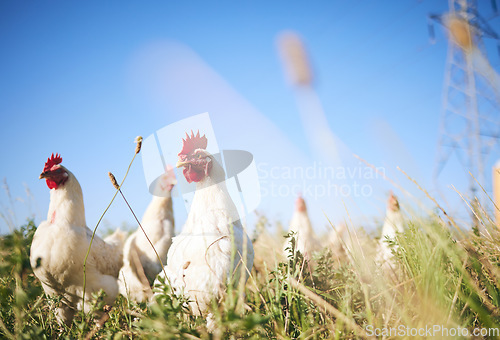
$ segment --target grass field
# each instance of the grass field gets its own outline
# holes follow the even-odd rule
[[[14,339],[99,338],[119,339],[126,338],[234,339],[239,338],[318,339],[397,338],[428,337],[433,334],[437,338],[498,338],[500,327],[500,240],[497,227],[485,213],[479,214],[480,227],[488,231],[483,235],[459,229],[452,218],[436,207],[439,214],[408,218],[405,233],[398,235],[393,244],[394,259],[391,266],[378,266],[374,260],[377,241],[354,227],[349,227],[348,244],[341,255],[325,248],[308,262],[301,254],[290,249],[288,258],[278,261],[270,261],[271,255],[257,252],[255,266],[245,287],[230,288],[224,301],[214,301],[212,309],[216,319],[217,331],[211,334],[207,332],[204,318],[194,318],[186,308],[183,297],[172,296],[166,288],[158,288],[162,292],[151,305],[133,303],[120,295],[112,309],[98,317],[92,314],[79,314],[70,328],[62,327],[55,320],[53,309],[59,303],[57,299],[45,296],[39,282],[34,276],[29,263],[29,255],[31,240],[36,227],[31,220],[0,240],[0,333],[2,337]],[[101,311],[105,308],[100,295],[95,295],[94,311]],[[290,248],[294,245],[289,239]]]

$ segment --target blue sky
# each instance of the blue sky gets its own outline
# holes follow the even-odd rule
[[[427,14],[447,12],[447,1],[411,1],[303,1],[201,2],[148,1],[68,2],[0,1],[0,113],[2,121],[0,133],[3,160],[0,164],[0,177],[8,182],[18,225],[33,213],[38,223],[45,218],[49,199],[48,187],[37,178],[51,152],[61,153],[64,164],[77,176],[84,191],[88,226],[93,227],[114,193],[107,176],[109,170],[119,178],[123,176],[134,151],[133,139],[138,135],[147,136],[169,124],[200,113],[209,112],[220,147],[224,149],[242,148],[254,153],[256,162],[268,167],[309,166],[316,161],[309,146],[298,108],[302,96],[286,82],[276,43],[279,33],[291,29],[301,36],[307,48],[315,78],[315,89],[332,132],[345,147],[342,153],[344,165],[360,165],[349,155],[354,152],[378,167],[384,167],[388,175],[410,191],[409,196],[382,179],[369,183],[373,190],[371,196],[352,201],[351,213],[366,225],[383,215],[388,190],[393,189],[409,207],[424,197],[395,168],[399,165],[431,191],[440,113],[447,40],[442,27],[435,24],[436,44],[429,43]],[[142,215],[150,199],[139,158],[132,168],[123,191],[138,215]],[[324,212],[337,222],[347,219],[344,207],[337,201],[307,196],[316,230],[321,231],[325,223]],[[292,212],[294,196],[264,197],[258,210],[273,220],[287,222]],[[117,200],[106,216],[102,231],[126,224],[134,227],[133,218],[122,201]],[[453,164],[442,177],[451,202],[450,210],[463,214],[464,207],[446,185],[452,182],[463,191],[467,184]],[[179,229],[186,214],[181,203],[175,206]],[[7,215],[11,206],[6,194],[1,192],[2,213]],[[497,147],[488,164],[493,164],[500,154]],[[498,69],[498,55],[491,54],[491,62]],[[31,191],[33,199],[26,199],[25,187]],[[0,220],[0,232],[9,228]],[[280,185],[292,184],[284,180],[275,180]],[[499,31],[497,19],[490,24]]]

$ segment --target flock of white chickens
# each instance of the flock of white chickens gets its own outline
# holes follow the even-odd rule
[[[63,159],[58,155],[52,155],[46,162],[39,179],[45,179],[50,191],[50,202],[47,219],[38,226],[32,242],[30,257],[32,268],[48,296],[60,296],[61,302],[56,312],[59,322],[70,325],[77,310],[87,311],[92,294],[102,289],[105,293],[105,303],[111,306],[119,293],[138,302],[151,301],[153,294],[151,286],[162,281],[168,283],[174,293],[186,295],[189,299],[189,307],[192,313],[207,318],[207,329],[213,330],[214,322],[208,308],[213,300],[223,298],[227,285],[246,281],[253,267],[255,245],[257,254],[261,248],[284,254],[286,246],[268,241],[273,238],[264,232],[252,243],[241,224],[237,211],[227,191],[224,169],[207,150],[207,137],[192,133],[183,140],[182,149],[179,153],[177,167],[182,168],[186,182],[196,182],[196,190],[188,216],[180,234],[174,236],[175,227],[172,206],[171,190],[177,182],[172,168],[168,167],[157,185],[154,196],[143,216],[140,228],[129,235],[119,230],[104,240],[95,235],[88,255],[84,273],[84,262],[91,243],[92,232],[86,224],[82,190],[76,178],[68,169],[61,165]],[[324,244],[316,237],[308,216],[305,200],[299,196],[289,227],[295,234],[296,248],[307,259]],[[396,197],[391,194],[376,261],[382,264],[391,262],[391,249],[386,245],[387,238],[393,238],[403,227],[403,220]],[[331,246],[342,249],[343,227],[331,232],[328,240]]]

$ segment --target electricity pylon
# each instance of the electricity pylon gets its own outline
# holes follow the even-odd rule
[[[439,175],[447,163],[451,155],[455,154],[466,173],[470,172],[468,189],[471,202],[483,202],[483,193],[479,190],[476,180],[484,186],[485,178],[485,165],[491,150],[498,146],[500,134],[500,78],[491,66],[487,59],[483,38],[489,38],[500,42],[499,37],[484,18],[478,13],[476,1],[458,0],[449,0],[450,12],[440,15],[431,15],[430,18],[440,23],[446,28],[448,35],[448,50],[444,81],[443,100],[436,160],[434,172],[434,180],[438,189]],[[492,2],[495,13],[496,5]]]

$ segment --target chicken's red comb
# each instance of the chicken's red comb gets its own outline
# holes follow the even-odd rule
[[[208,140],[204,134],[201,138],[199,132],[199,130],[195,136],[192,130],[191,132],[191,136],[189,136],[186,132],[186,139],[183,139],[183,147],[181,151],[178,155],[178,156],[191,154],[194,150],[199,149],[206,149]]]
[[[55,157],[53,153],[52,152],[51,158],[50,156],[45,164],[43,172],[45,172],[49,170],[55,165],[60,164],[62,161],[62,157],[58,154],[56,153]]]
[[[305,201],[300,194],[299,194],[295,202],[296,210],[299,211],[306,211],[307,209],[307,207]]]

